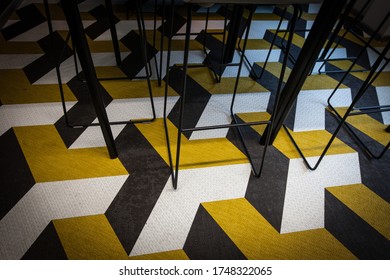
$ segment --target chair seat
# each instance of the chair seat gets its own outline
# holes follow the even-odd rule
[[[206,0],[183,0],[184,2],[196,4],[203,4],[201,5],[208,4],[239,4],[256,4],[273,5],[277,5],[302,4],[319,3],[323,1],[321,0],[212,0],[214,1]]]

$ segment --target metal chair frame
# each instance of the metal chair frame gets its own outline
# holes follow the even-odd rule
[[[168,82],[165,84],[164,110],[164,123],[168,152],[170,169],[172,177],[173,188],[177,190],[178,182],[180,160],[181,140],[182,133],[186,132],[206,130],[225,128],[238,128],[240,142],[243,146],[245,154],[250,162],[253,175],[260,178],[263,168],[267,149],[270,143],[270,134],[268,134],[266,138],[259,168],[256,168],[254,161],[250,154],[246,145],[240,128],[249,126],[262,125],[270,125],[272,130],[272,117],[268,120],[264,121],[246,122],[239,122],[237,116],[234,112],[234,103],[235,101],[244,57],[241,56],[240,60],[230,108],[230,112],[232,123],[220,125],[213,125],[200,127],[184,128],[183,125],[183,119],[185,107],[185,103],[187,84],[187,71],[189,67],[188,63],[189,47],[191,25],[192,13],[191,8],[193,4],[188,4],[187,13],[187,20],[184,55],[182,68],[184,73],[183,84],[183,92],[180,99],[179,118],[177,140],[175,165],[173,161],[169,133],[168,134],[167,111]],[[287,63],[287,56],[285,56],[277,91],[274,106],[274,112],[275,112],[279,102],[282,85]],[[167,72],[167,80],[169,82],[170,58],[171,40],[168,45]],[[245,53],[246,45],[249,33],[250,24],[249,26],[244,39],[243,53]],[[250,9],[248,21],[251,22],[254,11],[254,9]],[[290,34],[287,46],[289,50],[291,46],[292,38],[292,34]],[[295,20],[293,20],[292,25],[295,26],[297,12],[294,12]],[[174,9],[174,5],[172,5],[172,9]]]
[[[316,170],[320,164],[340,130],[344,124],[347,130],[362,148],[365,153],[370,157],[376,159],[380,159],[390,147],[390,141],[379,154],[374,154],[363,142],[353,130],[349,124],[346,121],[349,116],[353,116],[378,112],[383,112],[390,111],[390,105],[356,108],[355,106],[366,91],[389,63],[389,59],[386,59],[386,55],[390,48],[390,41],[389,41],[371,68],[367,77],[365,80],[343,116],[340,115],[330,102],[335,93],[338,89],[342,82],[349,73],[349,71],[347,71],[327,100],[328,106],[329,108],[334,114],[339,123],[316,163],[312,165],[309,163],[302,150],[296,142],[294,138],[289,131],[286,126],[283,126],[290,139],[291,139],[295,147],[302,158],[307,168],[311,170]],[[353,68],[357,61],[357,58],[352,64],[348,70]],[[363,48],[357,57],[358,59],[364,52]],[[374,37],[379,30],[378,28],[372,37]],[[381,68],[380,65],[383,61],[385,62]],[[356,111],[360,109],[360,113]],[[390,129],[387,127],[386,131]]]
[[[146,75],[145,77],[137,77],[140,79],[146,79],[147,81],[152,113],[152,118],[138,119],[126,121],[121,121],[109,122],[110,125],[117,125],[139,123],[147,123],[152,122],[156,119],[156,115],[152,92],[150,77],[151,77],[151,70],[150,61],[147,61],[146,38],[145,27],[142,9],[142,5],[136,0],[136,6],[137,22],[141,40],[140,40],[143,59],[145,67]],[[71,123],[68,116],[61,75],[60,67],[64,53],[70,39],[70,33],[68,33],[65,43],[55,67],[57,78],[64,117],[65,122],[68,127],[75,128],[85,128],[91,126],[99,126],[99,123]],[[112,37],[117,66],[121,65],[121,60],[119,51],[119,47],[115,25],[113,15],[111,0],[106,0],[105,2],[108,10],[110,25],[110,29]],[[50,37],[54,33],[51,21],[50,9],[47,0],[43,0],[47,19]],[[74,60],[77,78],[84,82],[79,76],[79,73],[77,63],[76,52],[74,52]],[[127,77],[112,77],[110,78],[100,78],[99,81],[104,80],[114,80],[131,79]]]

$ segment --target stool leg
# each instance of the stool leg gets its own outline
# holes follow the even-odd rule
[[[380,159],[388,149],[390,144],[390,141],[379,154],[374,154],[371,150],[360,138],[353,130],[348,123],[345,123],[345,127],[346,127],[348,131],[361,147],[368,156],[375,159]],[[389,63],[389,60],[387,60],[378,71],[376,66],[371,69],[370,74],[366,80],[367,82],[360,88],[359,92],[362,92],[362,96],[364,94],[376,79],[386,67]],[[390,110],[389,108],[390,104],[386,106],[382,106],[366,107],[365,106],[366,110],[361,109],[361,112],[351,112],[355,110],[359,110],[359,108],[355,109],[354,105],[349,115],[350,116],[373,113],[378,112],[385,112]],[[328,104],[329,108],[333,111],[337,119],[341,121],[342,117],[337,111],[330,103],[328,98]],[[386,52],[383,52],[377,60],[380,64],[386,56]],[[390,125],[385,131],[389,130]],[[376,65],[377,63],[373,64]],[[390,45],[390,43],[387,44]],[[389,50],[389,48],[386,49]]]
[[[175,176],[173,185],[174,189],[177,189],[180,160],[181,141],[183,125],[183,118],[185,106],[186,93],[187,89],[187,78],[188,62],[189,50],[190,38],[192,18],[192,5],[188,5],[187,12],[187,20],[185,40],[184,56],[183,63],[183,90],[182,94],[180,98],[181,100],[180,102],[178,131],[177,144],[176,160],[175,169]]]
[[[50,11],[49,7],[48,0],[43,0],[44,4],[44,7],[46,15],[48,26],[49,34],[51,35],[53,34],[53,30],[51,18]]]
[[[154,14],[153,33],[153,48],[155,51],[156,43],[157,23],[157,0],[155,0],[154,3]],[[158,83],[159,86],[161,86],[161,75],[160,71],[158,67],[157,57],[158,56],[154,55],[154,59],[156,72]],[[162,55],[163,51],[164,50],[160,49],[160,55]],[[161,67],[160,69],[162,69]]]
[[[273,37],[270,48],[267,54],[267,56],[263,66],[260,74],[258,78],[256,76],[255,78],[260,80],[264,72],[264,70],[267,64],[276,39],[278,30],[279,30],[283,21],[283,19],[287,10],[287,8],[286,7],[283,11],[281,18],[278,24],[277,29]]]
[[[165,26],[165,16],[166,18],[165,11],[166,6],[165,4],[165,0],[163,0],[162,3],[162,17],[161,24],[162,22],[161,30],[160,49],[160,69],[164,68],[163,67],[163,52],[164,46]],[[172,33],[173,29],[173,14],[174,10],[172,7],[171,12],[172,12],[171,17],[171,27],[170,34]],[[158,82],[158,85],[161,86],[162,82],[162,69],[160,75]],[[174,5],[174,0],[172,0],[171,3],[171,7],[175,6]],[[171,37],[168,44],[172,45],[171,44]],[[167,51],[169,52],[168,54],[170,57],[170,49]],[[169,66],[169,64],[167,61],[167,65]],[[167,72],[166,75],[168,74]]]
[[[382,52],[380,57],[376,60],[373,66],[366,79],[348,108],[345,113],[343,117],[336,113],[336,116],[339,117],[339,123],[332,135],[325,148],[317,161],[313,166],[309,164],[306,158],[303,153],[286,127],[284,127],[288,135],[289,136],[308,169],[313,170],[317,169],[319,165],[335,139],[338,133],[346,121],[351,112],[353,111],[356,104],[363,95],[368,87],[377,76],[376,72],[387,53],[390,49],[390,41],[386,46]],[[382,152],[379,156],[380,158],[386,152],[390,144],[390,141],[389,143]],[[349,127],[346,125],[347,129]]]
[[[120,66],[121,62],[121,57],[118,40],[117,34],[114,17],[113,11],[112,2],[111,0],[105,0],[105,5],[108,13],[108,17],[109,21],[110,29],[113,45],[115,55],[117,66]]]
[[[148,67],[148,61],[146,45],[147,44],[145,28],[144,20],[143,16],[142,5],[139,0],[137,0],[136,3],[137,24],[139,30],[141,41],[141,49],[144,63],[145,67],[147,83],[148,87],[149,95],[151,103],[153,118],[149,121],[154,121],[156,118],[155,108],[154,103],[151,84],[150,77],[150,73]]]
[[[242,134],[239,127],[237,127],[240,139],[244,149],[244,151],[250,162],[254,176],[260,177],[263,169],[266,154],[270,141],[270,134],[266,134],[266,138],[264,142],[262,135],[259,143],[264,144],[264,147],[260,164],[259,169],[257,171],[249,152],[249,151],[246,145]],[[282,86],[286,68],[287,68],[288,54],[290,50],[294,33],[295,32],[291,31],[289,34],[286,49],[287,52],[284,57],[283,60],[282,68],[279,80],[278,87],[276,91],[276,95],[273,112],[269,122],[268,123],[271,130],[273,127],[273,122],[272,117],[276,111],[279,102],[281,89]],[[291,30],[295,29],[295,27],[298,16],[299,7],[296,5],[294,5],[294,13],[290,23]],[[237,88],[237,79],[236,84],[235,90],[233,96],[231,107],[231,113],[233,118],[235,122],[237,122],[234,116],[233,109],[235,96]],[[245,51],[245,40],[243,51]],[[242,55],[241,59],[244,57]]]
[[[90,93],[96,112],[107,147],[109,154],[111,158],[117,158],[118,155],[115,143],[109,123],[106,111],[98,87],[98,82],[91,55],[84,32],[80,14],[76,2],[74,1],[61,0],[62,7],[73,39],[76,47],[76,50],[79,54],[80,62],[84,72]]]
[[[363,6],[357,14],[352,23],[348,28],[346,28],[342,35],[336,43],[332,50],[331,50],[329,54],[328,53],[339,32],[344,24],[345,24],[345,19],[348,18],[348,15],[353,6],[356,1],[357,0],[352,0],[348,5],[345,10],[343,15],[338,24],[333,32],[331,37],[328,41],[327,45],[325,46],[323,51],[318,61],[323,61],[323,62],[319,68],[318,71],[319,74],[326,73],[326,71],[322,72],[321,71],[334,52],[341,43],[344,38],[349,31],[351,27],[357,24],[363,13],[366,9],[371,1],[372,0],[367,0]],[[356,60],[359,58],[353,58]]]
[[[176,176],[175,178],[176,174],[174,173],[173,166],[173,162],[171,149],[170,142],[168,125],[167,120],[167,102],[169,86],[168,87],[169,83],[170,76],[169,78],[170,68],[170,61],[171,53],[172,41],[170,38],[168,41],[167,51],[166,72],[165,92],[164,97],[163,119],[164,123],[165,133],[167,145],[169,164],[169,166],[171,174],[173,186],[175,186]],[[173,18],[175,1],[171,0],[171,16],[170,33],[174,32],[173,31]],[[161,60],[161,66],[159,67],[162,67],[162,62]],[[164,16],[165,18],[165,13]],[[162,37],[163,39],[163,34]]]

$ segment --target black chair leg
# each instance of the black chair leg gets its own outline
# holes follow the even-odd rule
[[[147,81],[150,100],[152,112],[152,117],[150,118],[130,120],[131,121],[123,121],[109,122],[110,125],[116,125],[153,122],[156,118],[155,106],[154,105],[152,90],[150,78],[151,74],[151,67],[148,63],[149,61],[147,57],[146,43],[146,37],[144,20],[141,6],[138,0],[136,0],[136,6],[137,22],[140,35],[140,46],[142,53],[142,57],[145,67],[146,75],[145,77]],[[91,126],[99,126],[99,123],[70,123],[67,111],[62,83],[60,68],[61,61],[70,38],[70,34],[67,35],[64,46],[57,64],[56,65],[56,71],[60,94],[64,114],[64,118],[67,126],[73,128],[85,128]],[[117,44],[117,40],[116,31],[115,27],[111,27],[111,34],[116,34],[112,37],[114,44],[114,50],[116,54],[117,64],[118,62],[119,47]],[[75,51],[74,56],[76,70],[76,74],[80,81],[85,81],[79,76],[78,65]],[[111,0],[106,0],[106,4],[109,8],[109,14],[112,14],[112,9]],[[107,78],[103,79],[97,79],[100,80],[104,80],[117,79],[115,78]],[[74,48],[73,39],[72,41],[73,48]],[[112,22],[114,22],[112,16]],[[46,2],[48,0],[43,0]]]
[[[292,136],[288,129],[284,126],[286,132],[292,141],[295,147],[302,158],[307,168],[311,170],[316,170],[325,156],[331,145],[335,139],[338,133],[344,125],[352,134],[356,136],[355,138],[360,144],[364,144],[355,134],[350,126],[346,122],[347,118],[353,115],[352,113],[357,103],[364,94],[367,89],[378,76],[380,73],[378,70],[387,53],[390,49],[390,41],[375,62],[365,81],[363,83],[358,92],[352,101],[350,105],[343,116],[340,115],[330,103],[329,101],[333,94],[329,97],[328,101],[328,105],[330,109],[334,112],[337,119],[338,119],[339,123],[331,137],[317,161],[313,166],[308,161],[303,152]],[[379,155],[374,155],[368,148],[364,151],[369,155],[374,158],[381,158],[390,146],[390,141]],[[385,67],[381,67],[382,70]]]

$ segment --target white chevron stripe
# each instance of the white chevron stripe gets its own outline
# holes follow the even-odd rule
[[[379,104],[380,105],[390,105],[390,87],[378,87],[376,88]],[[390,124],[390,113],[389,111],[387,112],[382,112],[383,123],[386,124]]]
[[[308,170],[301,159],[294,159],[290,160],[289,167],[281,228],[281,233],[286,233],[320,228],[324,227],[325,189],[326,187],[347,185],[361,183],[360,167],[359,162],[358,153],[350,153],[352,154],[329,155],[324,158],[317,170],[313,171]],[[319,157],[313,157],[308,159],[314,163]]]
[[[309,90],[305,91],[301,91],[297,99],[294,127],[294,131],[322,130],[326,129],[325,128],[325,112],[327,105],[327,100],[333,90]],[[351,93],[350,89],[339,89],[335,94],[331,101],[331,104],[336,107],[349,106],[352,100]]]
[[[230,105],[232,98],[232,94],[216,94],[212,95],[205,109],[196,126],[196,127],[211,125],[228,124],[231,122],[230,113]],[[258,93],[241,93],[237,95],[234,108],[235,113],[252,112],[265,112],[269,101],[270,92],[260,92]],[[222,138],[227,136],[228,128],[225,129],[197,131],[192,133],[190,140],[213,138]]]
[[[205,202],[237,198],[244,197],[251,171],[249,164],[235,165],[186,170],[180,171],[178,190],[173,190],[171,180],[169,179],[130,254],[130,256],[180,249],[182,249],[194,219],[200,203]]]
[[[22,126],[31,126],[40,125],[53,124],[60,119],[63,114],[61,103],[37,103],[35,104],[26,104],[6,105],[0,106],[0,135],[6,132],[9,128],[13,127]],[[69,109],[77,102],[66,102],[67,109]]]
[[[34,27],[10,40],[12,42],[35,42],[41,39],[49,34],[47,22],[44,22],[38,25],[39,26]],[[53,30],[56,31],[69,30],[68,26],[65,20],[53,20],[52,22]],[[84,27],[84,29],[96,21],[93,20],[84,20],[82,22]]]
[[[152,114],[151,110],[150,99],[146,98],[138,98],[136,99],[127,99],[113,100],[106,108],[108,116],[110,121],[126,121],[132,119],[151,118]],[[104,140],[101,136],[101,131],[100,127],[95,126],[93,127],[88,127],[72,145],[70,149],[82,148],[99,147],[105,146]],[[158,98],[154,98],[155,109],[157,118],[163,118],[163,97]],[[168,97],[167,108],[168,114],[180,97],[174,96],[172,97]],[[125,126],[123,125],[113,125],[111,128],[115,139],[118,136]],[[95,118],[95,123],[98,121]]]
[[[104,213],[129,175],[125,176],[119,176],[88,179],[67,181],[44,183],[38,183],[14,206],[0,222],[0,259],[20,259],[49,223],[51,220],[90,215],[100,214]]]
[[[76,72],[74,62],[74,57],[72,56],[61,63],[60,67],[60,71],[62,83],[67,83],[76,76]],[[100,66],[116,66],[115,54],[113,53],[93,53],[91,54],[95,67]],[[57,78],[56,70],[54,67],[53,69],[35,82],[33,83],[34,85],[39,84],[54,84],[58,83]],[[122,59],[129,55],[131,52],[121,52],[121,57]],[[81,66],[78,60],[78,71],[81,72]]]
[[[43,55],[44,54],[1,54],[0,57],[0,69],[22,69],[26,66],[34,61]]]
[[[269,29],[274,30],[276,30],[277,27],[279,22],[278,20],[254,20],[251,25],[250,31],[249,34],[249,39],[263,39],[266,31]],[[287,22],[288,21],[284,20],[281,26],[281,29],[286,29],[287,27]]]

